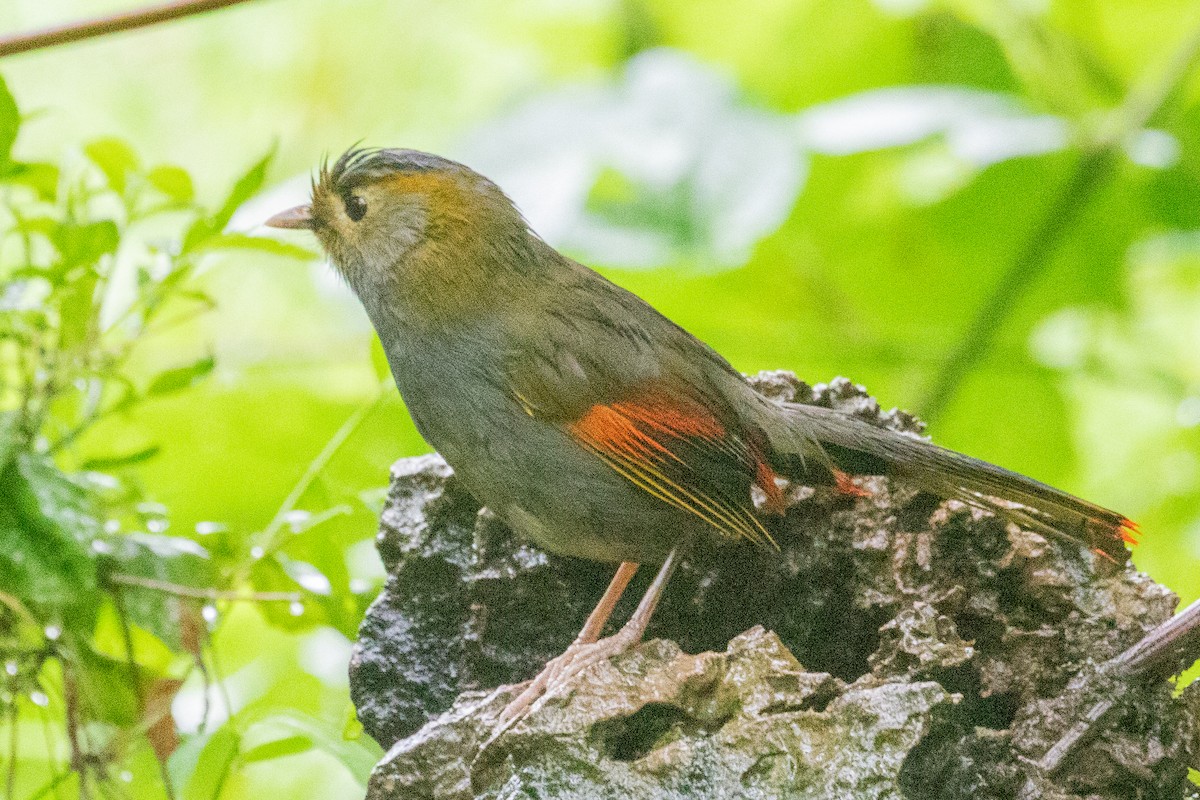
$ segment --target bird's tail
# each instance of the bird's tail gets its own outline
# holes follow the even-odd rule
[[[881,428],[844,413],[824,407],[786,403],[772,404],[776,410],[764,431],[775,453],[792,454],[803,460],[815,458],[850,474],[880,474],[898,477],[941,497],[957,499],[1048,534],[1064,537],[1122,562],[1127,558],[1126,543],[1136,543],[1137,525],[1124,516],[1017,473],[938,446],[923,439]]]

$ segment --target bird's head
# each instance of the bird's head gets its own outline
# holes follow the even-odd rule
[[[311,203],[277,214],[266,222],[269,227],[312,229],[336,267],[367,305],[400,294],[432,302],[432,310],[476,303],[505,273],[528,266],[530,233],[518,210],[495,184],[462,164],[431,154],[406,149],[351,149],[330,166],[323,166],[313,181]]]

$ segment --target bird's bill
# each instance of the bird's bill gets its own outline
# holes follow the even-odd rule
[[[301,205],[279,213],[269,218],[264,224],[269,227],[285,229],[313,229],[315,225],[310,205]]]

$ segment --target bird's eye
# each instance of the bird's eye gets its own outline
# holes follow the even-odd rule
[[[367,209],[366,201],[358,195],[348,194],[344,199],[344,205],[347,216],[353,221],[358,221],[362,219],[366,213]]]

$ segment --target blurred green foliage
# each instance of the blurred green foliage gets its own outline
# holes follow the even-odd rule
[[[421,147],[460,158],[501,182],[547,238],[641,295],[745,369],[790,368],[812,382],[847,374],[885,402],[920,410],[974,320],[995,321],[995,336],[957,372],[930,429],[936,440],[1118,508],[1144,525],[1135,563],[1190,601],[1200,595],[1200,95],[1192,64],[1171,62],[1200,27],[1192,2],[935,0],[694,2],[650,0],[400,2],[279,0],[5,61],[1,66],[20,107],[0,91],[0,460],[5,464],[0,526],[0,633],[6,653],[0,754],[19,798],[72,795],[71,734],[104,792],[131,797],[164,797],[156,743],[177,796],[205,798],[354,796],[378,751],[354,728],[344,682],[350,639],[382,576],[370,542],[388,463],[424,448],[387,381],[362,312],[324,266],[303,254],[309,239],[263,240],[257,222],[303,196],[312,165],[353,142]],[[15,30],[128,6],[115,0],[0,0],[0,25]],[[194,597],[114,581],[114,575],[197,590]],[[68,734],[68,698],[74,695],[83,726]],[[209,590],[286,598],[249,602]],[[171,708],[178,746],[161,724]],[[277,140],[275,157],[245,168]]]

